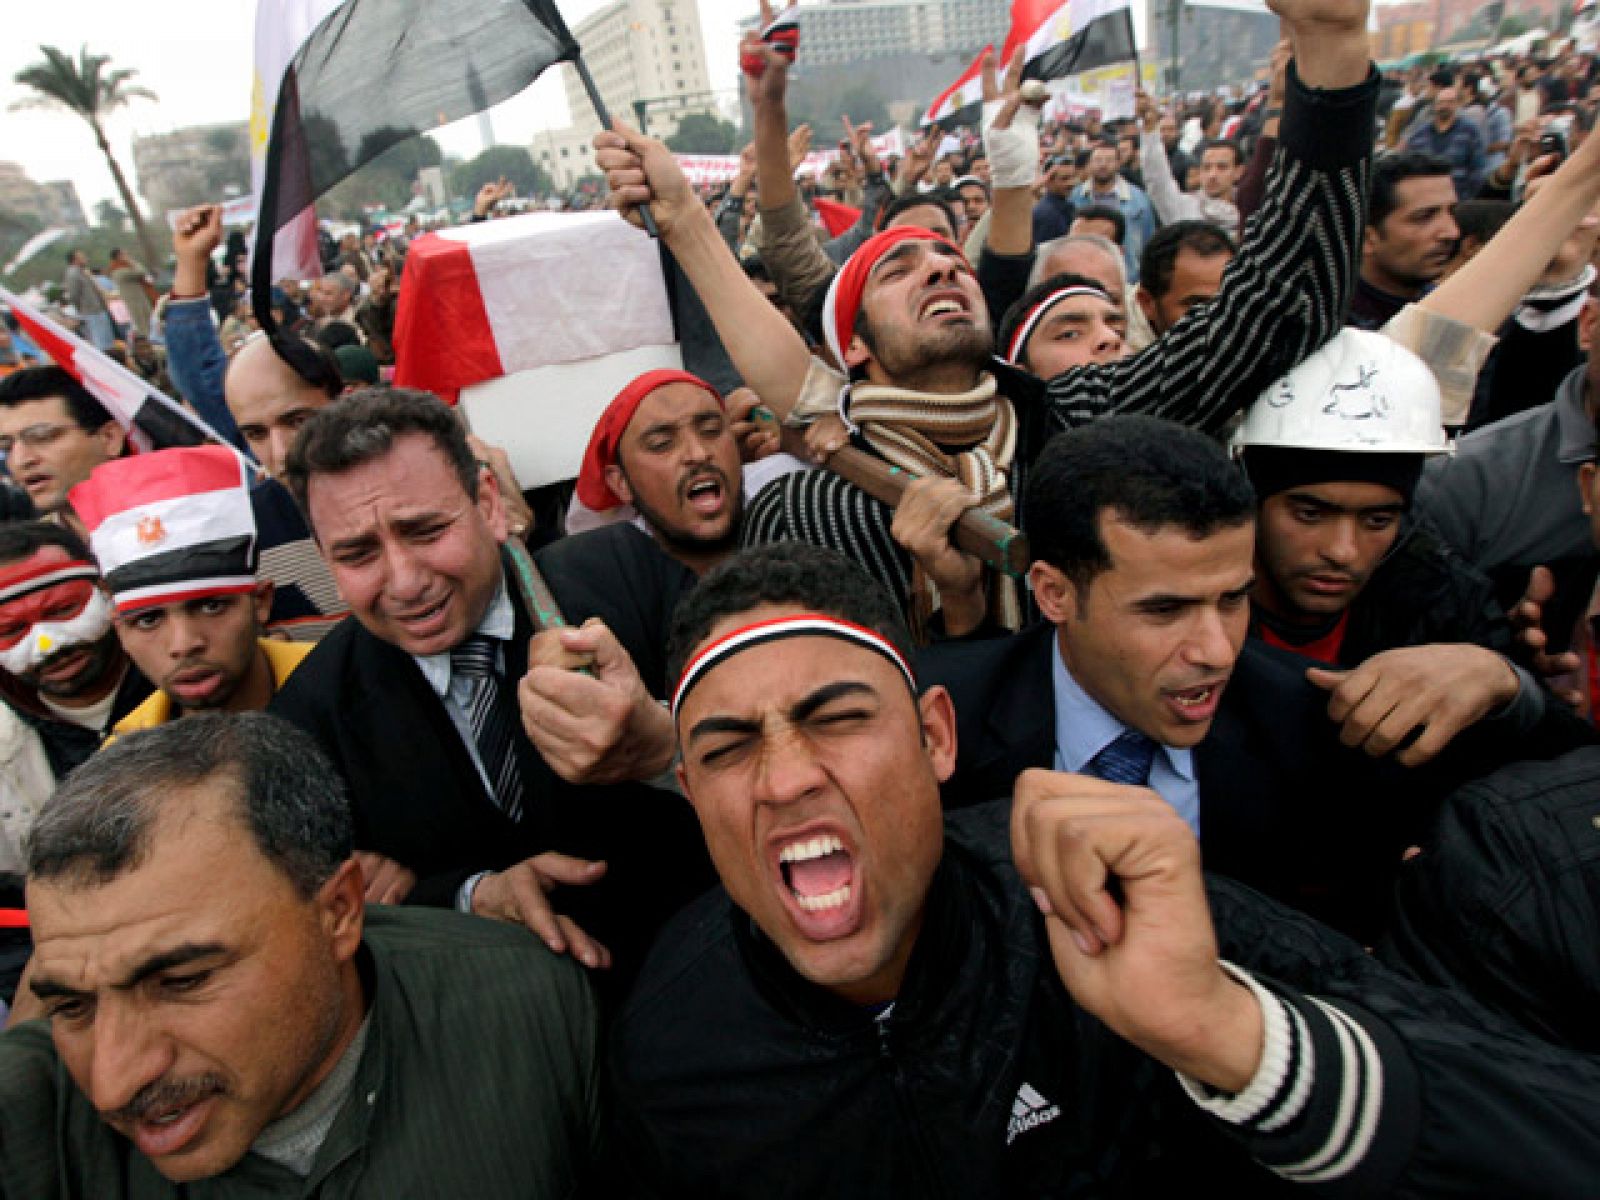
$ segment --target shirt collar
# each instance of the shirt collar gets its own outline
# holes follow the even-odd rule
[[[1059,636],[1051,638],[1052,680],[1055,709],[1055,743],[1059,762],[1067,771],[1080,772],[1102,750],[1127,730],[1126,726],[1084,691],[1067,668],[1061,653]],[[1172,771],[1187,782],[1195,780],[1192,749],[1160,745],[1159,749]]]
[[[1585,406],[1585,393],[1587,381],[1587,365],[1581,363],[1568,377],[1556,393],[1554,406],[1558,435],[1558,460],[1564,464],[1577,464],[1595,460],[1595,423],[1588,417]]]
[[[474,632],[502,641],[508,641],[515,631],[515,612],[509,597],[503,571],[489,608]],[[444,697],[448,693],[453,670],[450,650],[430,655],[413,657],[430,685],[437,695]]]

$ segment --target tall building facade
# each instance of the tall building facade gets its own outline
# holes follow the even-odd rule
[[[698,0],[616,0],[573,28],[585,61],[608,108],[629,122],[637,122],[637,104],[644,103],[647,131],[658,139],[672,135],[685,115],[715,113],[701,30]],[[594,169],[589,139],[600,129],[594,110],[575,68],[563,63],[562,70],[571,126],[534,135],[530,150],[562,187]]]
[[[1009,27],[1009,0],[833,0],[829,3],[803,5],[797,9],[801,33],[800,71],[852,66],[867,61],[908,55],[949,56],[970,60],[985,44],[1001,44]],[[741,21],[741,30],[754,29],[759,17]]]

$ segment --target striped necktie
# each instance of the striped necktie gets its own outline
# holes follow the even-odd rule
[[[1127,730],[1097,753],[1083,769],[1083,773],[1115,783],[1145,786],[1148,781],[1156,749],[1156,742],[1136,730]]]
[[[515,752],[515,739],[520,732],[517,715],[496,674],[498,641],[485,635],[474,634],[451,651],[452,670],[470,681],[467,713],[483,768],[491,783],[494,801],[512,821],[519,820],[522,812],[523,788]]]

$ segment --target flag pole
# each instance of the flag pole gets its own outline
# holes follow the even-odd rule
[[[1128,28],[1129,43],[1133,50],[1133,64],[1135,68],[1135,81],[1136,92],[1143,88],[1142,70],[1136,35],[1131,16],[1131,7],[1123,9]]]
[[[573,56],[572,64],[577,72],[597,117],[603,129],[608,130],[612,129],[612,122],[609,112],[594,80],[580,52]],[[659,232],[647,205],[638,206],[645,230],[651,237],[659,239]]]

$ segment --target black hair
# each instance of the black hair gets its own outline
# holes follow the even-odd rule
[[[314,336],[316,342],[330,351],[334,351],[343,346],[362,344],[360,334],[356,327],[347,322],[339,321],[330,321],[319,329]]]
[[[1437,156],[1413,151],[1400,151],[1381,155],[1373,162],[1369,187],[1369,207],[1367,221],[1369,227],[1378,228],[1398,207],[1397,187],[1400,183],[1413,178],[1448,177],[1452,174],[1449,162]]]
[[[1454,217],[1463,241],[1470,236],[1476,236],[1480,242],[1486,242],[1498,233],[1516,211],[1517,206],[1509,201],[1485,199],[1474,199],[1459,203],[1454,210]]]
[[[20,369],[0,379],[0,407],[10,408],[25,403],[57,396],[61,397],[73,421],[86,432],[94,432],[113,419],[101,403],[73,376],[61,366],[47,365]]]
[[[271,348],[280,360],[291,369],[300,380],[308,386],[320,390],[330,399],[337,398],[343,389],[344,383],[337,361],[330,348],[313,339],[280,329],[266,336]]]
[[[316,411],[300,429],[285,464],[285,481],[309,523],[308,491],[310,478],[319,474],[338,474],[382,457],[392,449],[397,438],[414,432],[429,436],[455,472],[467,496],[476,501],[479,469],[457,414],[431,393],[409,388],[367,387],[354,390],[341,400]]]
[[[694,651],[721,619],[767,605],[793,605],[810,611],[844,619],[879,633],[910,663],[914,652],[911,635],[896,599],[859,564],[832,549],[799,542],[781,542],[745,549],[725,560],[702,578],[698,585],[680,601],[673,615],[667,650],[667,679],[675,683]]]
[[[93,562],[88,546],[75,532],[63,525],[43,520],[24,520],[0,523],[0,564],[12,563],[27,558],[44,547],[55,546],[64,550],[76,559]]]
[[[339,775],[312,737],[281,718],[263,712],[194,715],[120,738],[72,772],[41,811],[26,840],[30,879],[66,878],[90,886],[104,884],[139,866],[149,851],[150,836],[164,803],[177,791],[212,784],[230,791],[259,852],[286,875],[301,896],[309,899],[353,852],[353,820]]]
[[[1096,576],[1113,565],[1101,532],[1100,517],[1105,512],[1147,534],[1174,527],[1197,539],[1222,529],[1239,527],[1255,519],[1255,494],[1250,484],[1219,443],[1197,431],[1171,422],[1146,416],[1112,416],[1052,437],[1037,460],[1027,487],[1024,526],[1035,559],[1058,568],[1083,595]]]
[[[1242,148],[1236,140],[1225,138],[1217,138],[1205,142],[1201,148],[1201,158],[1205,151],[1215,149],[1226,149],[1232,152],[1235,167],[1242,166],[1244,162]]]
[[[920,207],[934,207],[942,211],[952,232],[958,228],[956,217],[948,202],[936,194],[911,191],[894,199],[881,210],[876,225],[878,231],[888,229],[896,218],[906,211]]]
[[[1235,255],[1238,247],[1224,230],[1211,222],[1200,220],[1184,220],[1162,226],[1145,245],[1140,258],[1140,281],[1150,295],[1158,299],[1164,297],[1170,288],[1178,255],[1186,249],[1199,256],[1208,258],[1220,254]]]
[[[1074,216],[1074,222],[1082,220],[1098,220],[1110,223],[1113,227],[1112,241],[1120,247],[1124,244],[1126,236],[1126,217],[1117,207],[1101,204],[1089,204],[1077,210]]]

